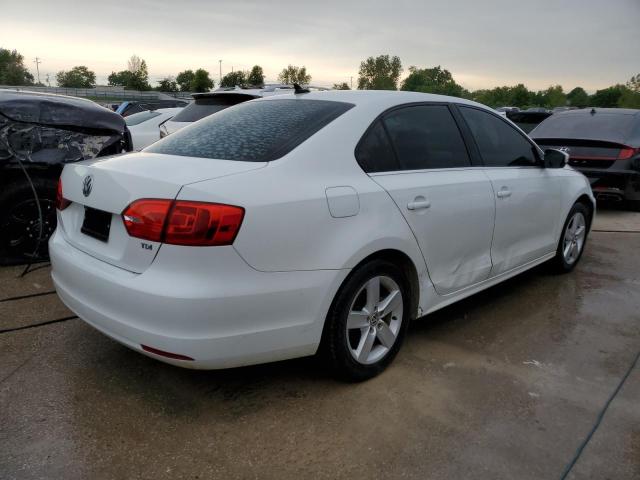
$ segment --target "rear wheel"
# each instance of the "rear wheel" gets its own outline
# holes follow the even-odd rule
[[[50,179],[34,178],[32,180],[37,193],[42,213],[42,225],[40,221],[38,206],[31,187],[26,180],[10,185],[0,195],[0,264],[14,264],[45,260],[47,259],[47,240],[56,228],[56,212],[55,208],[56,188],[57,182]]]
[[[562,234],[558,246],[556,254],[553,260],[556,271],[563,273],[571,271],[576,265],[580,259],[584,250],[587,238],[588,224],[590,217],[589,210],[581,203],[576,203],[572,208],[564,224]]]
[[[410,307],[408,282],[402,270],[392,263],[381,260],[374,260],[359,267],[345,283],[338,292],[328,316],[323,345],[323,353],[337,376],[350,381],[362,381],[381,373],[391,362],[401,346],[408,325]]]

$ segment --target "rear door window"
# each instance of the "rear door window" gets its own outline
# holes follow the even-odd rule
[[[534,152],[534,147],[519,131],[499,117],[476,108],[460,106],[460,110],[473,135],[485,165],[501,167],[526,166],[536,166],[537,162]]]
[[[431,169],[465,167],[471,165],[468,153],[460,131],[447,105],[416,105],[394,110],[384,115],[383,120],[390,139],[396,153],[400,169],[405,170]]]
[[[179,122],[194,122],[212,114],[216,113],[229,107],[255,98],[249,95],[235,95],[228,94],[212,97],[198,98],[173,117],[172,121]]]
[[[144,151],[156,153],[217,159],[261,162],[274,160],[285,155],[318,131],[354,106],[349,103],[320,100],[288,99],[279,99],[248,102],[229,108],[181,130],[147,147]]]
[[[377,120],[367,132],[360,142],[356,150],[356,157],[358,162],[365,172],[369,173],[380,172],[400,170],[395,155],[381,121]]]

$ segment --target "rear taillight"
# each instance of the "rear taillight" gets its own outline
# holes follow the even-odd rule
[[[620,150],[620,151],[617,158],[619,160],[623,160],[628,159],[634,156],[635,155],[640,153],[640,148],[625,147]]]
[[[67,208],[71,203],[72,202],[63,197],[63,187],[61,178],[59,178],[57,186],[56,199],[56,208],[61,211]]]
[[[160,242],[162,238],[163,228],[170,208],[173,202],[172,200],[156,199],[142,199],[134,202],[125,209],[122,214],[123,220],[128,233],[134,237]]]
[[[164,241],[168,244],[209,246],[220,245],[228,245],[232,244],[238,232],[244,216],[244,208],[228,205],[186,201],[175,201],[166,226]]]
[[[244,209],[240,207],[221,204],[178,200],[142,199],[134,202],[127,207],[122,214],[125,226],[129,235],[139,238],[176,245],[205,246],[215,246],[232,244],[240,228],[244,215]]]

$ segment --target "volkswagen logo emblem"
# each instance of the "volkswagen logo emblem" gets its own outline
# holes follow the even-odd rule
[[[83,183],[83,185],[82,192],[85,197],[87,197],[91,194],[93,183],[93,179],[92,175],[88,175],[84,178]]]

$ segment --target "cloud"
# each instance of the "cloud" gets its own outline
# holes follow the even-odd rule
[[[306,65],[316,83],[327,84],[355,79],[360,61],[370,55],[385,53],[401,56],[405,70],[411,65],[426,66],[442,65],[468,88],[483,88],[522,82],[531,88],[542,88],[557,82],[568,88],[579,84],[590,90],[625,81],[638,70],[636,46],[640,44],[640,3],[636,0],[582,0],[515,2],[511,0],[393,1],[344,1],[326,0],[322,2],[286,1],[273,2],[241,1],[109,1],[85,0],[80,9],[75,1],[61,0],[54,3],[46,1],[13,2],[4,6],[0,24],[5,48],[16,48],[29,59],[37,55],[43,58],[42,71],[50,73],[79,64],[89,65],[103,79],[111,71],[125,68],[127,58],[134,53],[147,60],[152,80],[186,69],[204,67],[217,77],[219,59],[223,59],[223,73],[234,68],[246,69],[257,63],[263,66],[268,79],[275,79],[279,70],[288,64]]]

